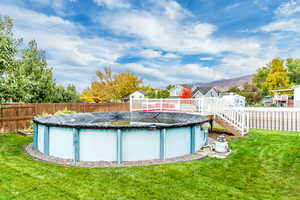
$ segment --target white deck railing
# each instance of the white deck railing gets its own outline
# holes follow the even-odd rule
[[[248,132],[249,128],[273,130],[286,131],[300,131],[300,108],[279,108],[249,107],[240,107],[232,105],[221,98],[202,97],[204,98],[190,99],[136,99],[130,101],[130,111],[151,111],[174,112],[178,112],[197,113],[203,115],[211,115],[218,116],[241,132],[242,135]]]
[[[232,106],[220,98],[202,97],[204,98],[182,99],[134,99],[130,101],[130,111],[144,111],[149,112],[153,111],[170,112],[180,112],[197,113],[203,115],[216,115],[235,128],[240,131],[243,136],[247,132],[249,128],[248,123],[247,113],[238,107]]]

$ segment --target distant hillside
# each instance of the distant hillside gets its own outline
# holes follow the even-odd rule
[[[243,86],[243,84],[247,82],[250,83],[252,82],[252,75],[246,75],[248,76],[237,77],[239,78],[225,79],[219,80],[211,82],[205,83],[194,83],[190,85],[207,86],[211,86],[216,87],[220,89],[225,90],[229,88],[230,87],[236,86],[239,87]]]

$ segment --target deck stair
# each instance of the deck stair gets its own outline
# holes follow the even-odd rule
[[[228,123],[228,122],[224,120],[220,117],[216,115],[212,117],[212,120],[216,122],[219,125],[223,127],[229,132],[236,136],[240,136],[243,135],[242,131],[235,126],[230,123]]]

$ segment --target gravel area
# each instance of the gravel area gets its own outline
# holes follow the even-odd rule
[[[186,162],[195,160],[199,160],[204,158],[208,156],[206,154],[202,152],[198,152],[194,154],[191,154],[179,157],[172,158],[164,160],[155,160],[135,161],[131,161],[121,162],[123,163],[119,164],[116,162],[108,162],[104,161],[94,162],[74,162],[73,160],[69,159],[64,159],[58,158],[51,156],[47,156],[36,150],[32,148],[32,143],[29,144],[25,146],[25,151],[32,157],[38,160],[44,161],[46,162],[58,164],[66,166],[86,167],[89,168],[109,168],[116,167],[137,166],[145,166],[150,165],[165,164],[169,163]]]

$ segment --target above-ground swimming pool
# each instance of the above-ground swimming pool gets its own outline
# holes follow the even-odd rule
[[[100,161],[116,162],[120,163],[124,161],[163,160],[195,153],[199,149],[207,144],[208,140],[208,131],[202,128],[203,123],[208,122],[208,118],[198,115],[178,113],[148,112],[109,112],[105,113],[85,113],[51,116],[35,118],[34,121],[35,126],[33,148],[45,155],[65,159],[70,159],[76,162],[83,161],[93,162]]]

